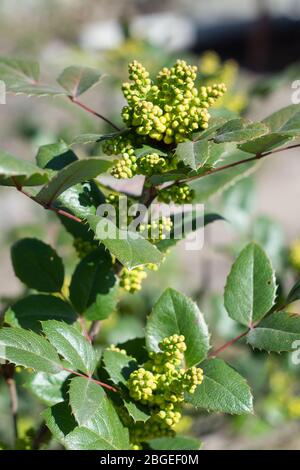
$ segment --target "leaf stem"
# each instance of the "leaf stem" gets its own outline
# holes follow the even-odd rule
[[[18,398],[16,385],[14,377],[15,371],[15,365],[7,363],[2,366],[2,374],[6,383],[8,389],[10,400],[10,404],[11,414],[13,423],[14,441],[14,445],[18,437],[18,424],[17,426],[18,418]]]
[[[70,95],[68,96],[70,100],[70,101],[83,109],[89,113],[103,120],[104,121],[116,130],[118,131],[121,129],[120,128],[107,118],[89,107],[80,101],[79,102],[76,98]]]
[[[214,357],[216,356],[235,343],[240,339],[247,335],[250,330],[250,328],[247,329],[247,330],[236,337],[227,342],[223,345],[217,349],[213,351],[209,354],[209,357]]]
[[[118,390],[112,386],[109,385],[86,375],[80,373],[76,371],[63,367],[62,368],[62,369],[70,373],[80,377],[84,378],[93,382],[109,390],[114,392],[118,392]]]

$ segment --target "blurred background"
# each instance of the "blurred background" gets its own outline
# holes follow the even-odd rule
[[[101,85],[84,95],[84,102],[120,124],[120,111],[123,104],[120,86],[127,76],[127,63],[134,59],[140,60],[153,75],[163,66],[171,64],[178,58],[184,58],[197,65],[203,81],[225,81],[229,92],[214,111],[216,115],[243,115],[251,119],[260,119],[292,103],[292,82],[300,78],[300,0],[21,0],[0,0],[0,55],[33,59],[40,62],[43,79],[51,82],[65,66],[77,64],[100,68],[103,74]],[[299,150],[281,153],[266,161],[255,174],[209,198],[205,207],[225,216],[228,222],[217,222],[206,229],[204,248],[198,252],[186,252],[180,244],[175,248],[159,271],[148,276],[141,293],[134,296],[123,295],[120,300],[120,311],[104,323],[100,339],[103,344],[124,342],[137,335],[142,336],[144,319],[156,299],[167,286],[175,287],[192,296],[204,312],[213,334],[214,344],[220,344],[238,334],[237,327],[227,318],[221,299],[227,275],[236,254],[250,240],[256,240],[264,246],[277,270],[283,292],[299,277],[300,267],[299,168]],[[300,370],[291,364],[286,356],[269,358],[264,353],[252,352],[241,344],[227,352],[229,362],[246,376],[256,396],[256,414],[249,417],[229,417],[199,413],[192,422],[188,409],[182,424],[183,430],[204,439],[206,449],[263,449],[300,448]],[[6,105],[0,105],[0,124],[1,148],[27,160],[33,160],[39,147],[63,139],[68,143],[79,133],[108,131],[104,124],[61,98],[34,98],[7,96]],[[40,237],[56,246],[72,267],[73,250],[69,236],[61,230],[55,219],[12,189],[0,187],[0,308],[3,313],[9,304],[24,294],[24,290],[15,277],[10,263],[9,248],[12,242],[25,235]],[[38,420],[41,407],[28,390],[24,389],[21,396],[22,425],[24,433]],[[8,398],[4,386],[0,391],[0,441],[10,442],[9,417],[4,414]],[[135,179],[125,184],[130,191],[139,192],[140,181]],[[79,148],[79,156],[91,151],[96,156],[99,149]],[[296,304],[292,311],[300,311]]]

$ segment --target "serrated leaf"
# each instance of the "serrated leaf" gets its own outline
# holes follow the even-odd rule
[[[101,387],[95,383],[80,377],[71,380],[70,397],[70,402],[73,413],[80,426],[65,438],[68,449],[78,450],[85,449],[89,450],[93,449],[98,450],[114,450],[128,449],[129,445],[128,431],[123,426],[112,404]]]
[[[77,318],[77,315],[69,304],[57,297],[49,295],[31,295],[24,298],[12,305],[5,313],[5,322],[13,327],[19,327],[32,330],[36,332],[41,331],[41,321],[53,319],[65,322],[71,324],[75,322]]]
[[[36,333],[19,328],[4,327],[0,331],[0,358],[5,359],[17,365],[19,365],[39,371],[50,373],[58,373],[62,367],[58,356],[53,346],[46,341],[46,339]]]
[[[275,275],[270,261],[260,246],[255,243],[249,243],[242,251],[234,263],[228,276],[224,294],[224,304],[230,317],[236,321],[246,326],[251,327],[256,322],[262,319],[270,310],[274,304],[276,293],[276,286]]]
[[[258,165],[258,161],[242,164],[219,172],[204,176],[189,183],[190,188],[194,190],[195,192],[194,202],[202,203],[208,200],[213,195],[220,193],[250,174],[255,170]],[[217,168],[225,164],[230,164],[252,157],[252,155],[241,151],[230,145],[227,148],[226,155],[224,155],[224,162],[216,165]]]
[[[13,245],[11,249],[11,258],[15,274],[21,281],[29,287],[44,292],[60,292],[62,288],[64,280],[64,268],[62,260],[52,247],[39,240],[31,238],[24,238]]]
[[[49,173],[45,170],[43,170],[34,165],[29,162],[21,160],[10,154],[0,149],[0,185],[5,186],[37,186],[46,183],[49,179]]]
[[[290,105],[272,114],[261,122],[267,125],[271,132],[260,138],[256,139],[249,143],[243,144],[240,148],[245,151],[253,153],[261,153],[272,150],[281,146],[300,135],[300,105]]]
[[[97,364],[97,357],[95,351],[89,341],[74,327],[54,320],[50,320],[42,323],[43,331],[50,342],[61,356],[68,361],[73,370],[78,370],[85,373],[90,376],[91,376],[95,369]]]
[[[91,133],[85,134],[81,134],[75,137],[71,144],[71,146],[79,144],[83,144],[98,143],[111,139],[127,132],[129,131],[126,129],[124,130],[116,131],[106,134],[97,134]]]
[[[159,264],[162,260],[162,253],[152,244],[136,232],[131,232],[117,228],[109,219],[103,217],[93,216],[88,216],[86,220],[95,234],[95,238],[103,243],[110,252],[112,254],[125,266],[130,269],[142,265],[150,263]]]
[[[65,437],[76,428],[77,424],[73,416],[70,408],[66,401],[58,403],[42,412],[43,417],[47,426],[55,438],[56,439],[63,444],[65,444]]]
[[[218,359],[211,359],[201,364],[204,374],[204,378],[202,384],[198,386],[194,394],[186,394],[186,400],[197,408],[202,408],[211,411],[228,413],[233,414],[253,413],[253,401],[250,389],[244,378],[240,375],[232,368],[222,360]]]
[[[195,303],[190,299],[181,293],[169,287],[161,296],[155,304],[147,321],[146,330],[146,342],[148,350],[159,351],[159,343],[165,338],[175,334],[184,335],[187,348],[185,355],[186,366],[190,367],[197,364],[205,358],[209,349],[209,334],[208,329],[202,314]]]
[[[141,405],[131,401],[130,397],[123,397],[123,404],[127,410],[131,418],[136,422],[147,422],[150,417],[151,416],[149,412],[146,408]]]
[[[289,304],[300,299],[300,280],[296,282],[296,283],[290,291],[287,297],[287,299],[286,303]]]
[[[68,376],[71,374],[64,370],[56,374],[48,374],[44,372],[38,372],[30,375],[29,381],[26,386],[34,395],[46,405],[51,406],[64,401],[63,390],[64,385]]]
[[[276,312],[263,319],[259,326],[251,330],[246,337],[248,343],[255,348],[273,352],[292,351],[294,350],[293,343],[296,341],[300,341],[300,316],[296,315],[291,315],[285,312]]]
[[[65,442],[67,449],[72,450],[121,450],[120,446],[115,446],[109,443],[96,433],[85,427],[77,427],[69,434],[65,437]]]
[[[123,353],[106,349],[103,354],[104,367],[113,383],[119,386],[122,384],[127,386],[127,381],[132,371],[133,371],[139,367],[135,359]]]
[[[101,387],[93,381],[80,377],[71,378],[69,390],[69,395],[70,405],[74,416],[78,424],[83,426],[88,425],[91,420],[99,410],[100,407],[103,400],[107,399],[105,394]]]
[[[38,148],[38,152],[36,157],[37,165],[41,168],[52,169],[50,170],[58,171],[77,160],[75,153],[70,150],[69,146],[64,142],[62,141],[57,143],[44,145]]]
[[[174,438],[169,437],[165,437],[148,440],[147,442],[152,450],[197,450],[201,449],[202,445],[201,441],[194,439],[190,437],[179,436],[175,436]]]
[[[77,266],[73,274],[70,286],[70,299],[77,311],[82,314],[95,303],[99,301],[98,309],[96,305],[97,312],[93,309],[94,317],[97,313],[99,319],[104,319],[113,311],[107,311],[107,307],[112,305],[111,291],[116,283],[116,277],[114,273],[112,261],[110,254],[101,245],[99,248],[83,258]],[[109,305],[105,305],[105,297],[108,296]],[[103,310],[101,313],[101,303]],[[115,300],[115,291],[114,298]]]
[[[138,158],[150,154],[155,153],[161,156],[167,156],[168,154],[162,150],[158,148],[151,146],[147,145],[143,145],[142,147],[135,149],[135,156]]]
[[[105,197],[99,189],[94,181],[90,181],[75,185],[65,191],[59,196],[54,205],[57,208],[66,210],[76,216],[83,220],[89,215],[95,215],[100,204],[105,203]],[[88,225],[79,224],[77,222],[62,216],[60,219],[67,230],[76,238],[80,238],[91,241],[93,240],[93,232],[88,230]]]
[[[300,104],[293,104],[279,110],[269,116],[262,121],[269,127],[272,132],[278,132],[283,133],[288,132],[298,134],[300,131]]]
[[[87,180],[93,179],[100,174],[106,172],[113,163],[102,159],[94,157],[95,158],[87,158],[76,161],[65,167],[54,175],[52,179],[42,188],[35,198],[37,202],[46,205],[50,204],[54,201],[65,191],[72,186]]]
[[[66,94],[63,90],[47,85],[39,83],[39,65],[37,62],[26,60],[2,57],[0,60],[0,80],[4,81],[7,91],[17,94],[25,94],[30,96],[34,95],[41,96]]]
[[[67,92],[72,98],[76,98],[94,86],[98,83],[102,74],[96,69],[88,67],[78,66],[68,66],[59,76],[57,81]]]
[[[241,143],[250,141],[267,133],[269,130],[268,126],[262,122],[251,122],[241,118],[237,118],[227,122],[219,129],[214,137],[214,141],[217,143],[233,142],[242,144]]]
[[[239,146],[240,149],[246,152],[254,154],[260,154],[269,151],[273,150],[282,146],[295,138],[287,134],[281,133],[271,133],[264,136],[254,140],[246,143]]]
[[[178,160],[183,162],[186,165],[194,170],[206,166],[213,167],[217,162],[222,160],[225,152],[226,147],[223,145],[218,145],[210,141],[206,140],[199,140],[197,141],[189,141],[181,143],[177,146],[175,154]]]

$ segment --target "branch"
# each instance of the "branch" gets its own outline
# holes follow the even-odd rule
[[[62,368],[62,369],[70,373],[80,377],[84,378],[93,382],[111,391],[115,392],[119,391],[115,388],[107,384],[97,380],[91,377],[85,375],[73,370],[63,367]]]
[[[192,177],[181,180],[177,180],[168,186],[163,189],[168,188],[179,183],[188,182],[199,179],[205,176],[220,172],[237,166],[255,161],[260,160],[268,156],[284,151],[300,147],[300,144],[296,144],[283,148],[276,149],[265,153],[261,153],[257,154],[250,158],[245,159],[225,165],[208,170],[200,175],[196,175]]]
[[[240,339],[247,335],[250,330],[250,328],[248,328],[247,331],[244,332],[231,340],[227,342],[223,345],[214,351],[212,351],[209,355],[209,357],[214,357],[216,356],[235,343]]]
[[[13,423],[14,437],[14,444],[18,438],[18,428],[17,424],[18,416],[18,398],[15,380],[14,381],[15,365],[7,363],[2,366],[2,374],[6,383],[8,389],[10,400],[10,406],[12,419]]]
[[[76,97],[74,97],[70,95],[69,97],[70,101],[83,109],[93,115],[103,120],[104,121],[116,130],[118,131],[121,129],[120,128],[107,118],[89,107],[83,103],[77,100]]]

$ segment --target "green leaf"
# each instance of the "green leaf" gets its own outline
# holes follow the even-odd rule
[[[106,134],[91,134],[93,133],[85,134],[81,134],[78,136],[76,136],[71,144],[71,146],[79,144],[83,144],[98,143],[108,140],[109,140],[120,135],[128,132],[127,128],[124,130],[116,131]]]
[[[111,288],[110,288],[108,292],[104,294],[98,294],[94,303],[88,307],[84,314],[85,318],[92,321],[99,320],[103,320],[107,318],[116,311],[118,300],[118,284],[116,284]]]
[[[95,369],[97,364],[97,357],[95,351],[92,346],[84,336],[74,327],[54,320],[50,320],[42,323],[42,327],[45,334],[50,342],[61,356],[68,361],[73,370],[78,370],[85,373],[90,376],[91,376]]]
[[[113,383],[119,386],[122,384],[127,386],[127,381],[130,375],[134,370],[138,368],[138,365],[135,359],[123,353],[106,349],[103,354],[104,367]]]
[[[197,306],[193,301],[174,289],[168,288],[160,297],[154,306],[147,322],[146,331],[146,342],[148,350],[159,351],[159,343],[165,338],[175,334],[184,335],[187,348],[185,355],[186,366],[190,367],[202,361],[207,355],[209,348],[209,335],[207,326],[203,317]]]
[[[262,121],[262,123],[268,126],[271,131],[263,137],[253,140],[252,142],[243,144],[240,148],[245,151],[253,153],[261,153],[272,150],[281,146],[300,135],[300,105],[290,105],[274,113]]]
[[[94,86],[99,82],[101,76],[101,72],[96,69],[88,67],[78,66],[70,66],[63,70],[63,71],[58,78],[57,81],[67,92],[70,97],[75,98],[79,96]]]
[[[300,280],[296,282],[296,283],[291,290],[288,295],[286,303],[289,304],[296,301],[300,299]]]
[[[70,405],[74,416],[79,425],[88,426],[91,420],[99,410],[103,401],[108,400],[101,386],[90,380],[80,377],[71,378],[69,392]]]
[[[49,173],[28,162],[19,159],[7,153],[0,149],[0,185],[5,186],[37,186],[46,183],[49,179]]]
[[[143,145],[142,147],[135,149],[135,156],[139,158],[146,155],[150,154],[155,153],[161,156],[168,156],[168,154],[159,148],[147,145]]]
[[[201,441],[188,437],[181,436],[177,436],[173,438],[169,437],[165,437],[148,440],[147,442],[152,450],[197,450],[201,449],[202,445]]]
[[[4,327],[0,331],[0,358],[5,359],[15,364],[41,371],[51,373],[58,373],[62,367],[58,356],[54,348],[46,340],[46,339],[36,333],[19,328]]]
[[[49,408],[42,412],[42,415],[45,420],[47,426],[55,438],[56,439],[63,444],[65,444],[65,437],[72,431],[76,428],[77,424],[71,412],[71,410],[67,402],[61,402]]]
[[[274,352],[289,351],[293,351],[294,347],[293,346],[294,341],[300,341],[300,316],[291,314],[284,312],[277,312],[270,315],[260,322],[259,326],[251,330],[246,337],[248,343],[255,348]]]
[[[57,297],[49,295],[31,295],[24,298],[17,302],[8,309],[5,314],[5,322],[13,327],[20,327],[38,332],[41,331],[41,321],[54,319],[65,322],[70,324],[75,322],[77,318],[77,315],[69,304]]]
[[[122,396],[123,400],[123,403],[128,412],[130,416],[134,421],[135,422],[146,422],[150,417],[149,410],[147,410],[145,406],[144,408],[143,406],[132,401],[131,401],[129,395],[126,397]]]
[[[255,170],[258,165],[258,161],[241,164],[219,172],[204,176],[189,183],[190,188],[194,190],[195,192],[194,202],[202,203],[208,200],[212,196],[225,190],[243,178],[251,174]],[[227,149],[226,154],[223,159],[226,164],[236,163],[237,162],[252,157],[252,155],[236,149],[230,145]],[[224,164],[224,163],[216,164],[216,169]]]
[[[53,170],[58,171],[77,160],[75,153],[71,151],[69,147],[65,142],[62,141],[57,143],[44,145],[39,148],[36,158],[37,164],[40,168],[45,168]]]
[[[206,166],[212,167],[218,162],[222,160],[225,153],[226,147],[223,145],[218,145],[214,143],[207,140],[199,140],[197,141],[189,141],[181,143],[177,147],[175,154],[178,160],[183,162],[186,165],[194,170]]]
[[[276,284],[274,271],[267,256],[260,246],[255,243],[250,243],[242,251],[232,267],[226,283],[224,295],[224,303],[229,316],[236,321],[246,326],[251,327],[256,322],[262,319],[269,311],[272,307],[274,303],[276,294]]]
[[[72,186],[87,180],[93,179],[100,174],[106,172],[113,163],[99,158],[93,157],[95,158],[87,158],[76,161],[65,167],[53,176],[49,183],[42,188],[35,198],[37,202],[46,205],[50,204],[59,197],[58,196]]]
[[[110,443],[104,439],[95,432],[92,431],[85,427],[77,427],[65,438],[65,442],[67,449],[72,450],[121,450],[121,448]]]
[[[259,154],[279,148],[293,139],[293,137],[288,134],[278,133],[271,133],[259,138],[241,145],[238,147],[243,151],[254,154]]]
[[[30,375],[29,382],[25,385],[34,395],[46,405],[51,406],[64,401],[63,390],[64,385],[68,376],[71,374],[64,370],[56,374],[49,374],[42,372],[38,372]]]
[[[136,232],[131,232],[117,228],[110,220],[103,217],[93,216],[88,216],[87,221],[95,234],[95,239],[101,241],[112,254],[118,259],[120,263],[130,269],[142,265],[150,263],[159,264],[162,260],[162,253],[152,244]]]
[[[97,308],[93,310],[93,316],[97,315],[99,320],[107,317],[112,311],[108,311],[108,307],[113,306],[112,297],[110,293],[116,282],[116,278],[114,273],[111,256],[101,245],[98,249],[89,254],[84,258],[78,264],[72,277],[70,288],[70,299],[77,311],[83,314],[93,303],[100,301]],[[104,305],[106,296],[108,297],[108,304]],[[103,309],[101,312],[101,305]],[[114,298],[115,300],[115,291]]]
[[[238,415],[253,412],[253,408],[252,397],[250,389],[244,378],[222,360],[218,359],[213,359],[204,362],[201,366],[204,373],[204,378],[202,384],[198,386],[194,394],[187,394],[186,400],[197,408],[202,408],[209,411],[229,413]]]
[[[8,92],[12,92],[16,94],[25,94],[30,96],[34,95],[41,96],[66,94],[63,91],[57,88],[39,83],[39,64],[33,61],[7,58],[0,58],[0,80],[4,81]]]
[[[237,143],[241,143],[250,141],[267,133],[270,130],[266,124],[259,122],[251,122],[241,118],[237,118],[227,122],[219,129],[214,137],[214,141],[217,143],[233,142]]]
[[[93,180],[88,182],[80,183],[68,189],[61,194],[54,204],[55,207],[66,210],[83,220],[89,215],[95,215],[99,205],[105,202],[105,198]],[[80,224],[65,217],[61,216],[60,219],[67,230],[76,238],[81,238],[85,240],[93,240],[93,233],[89,231],[87,225]]]
[[[30,288],[45,292],[60,292],[62,288],[64,280],[64,268],[62,260],[52,247],[39,240],[31,238],[25,238],[13,244],[11,251],[12,262],[15,274],[20,280]]]
[[[300,132],[300,105],[299,104],[295,105],[290,105],[284,108],[283,108],[267,117],[263,121],[270,129],[273,132],[285,133],[288,132],[292,135],[298,135]]]
[[[71,380],[70,397],[70,402],[73,413],[80,426],[66,437],[66,444],[69,449],[78,450],[109,450],[116,449],[114,450],[128,449],[129,445],[128,431],[123,426],[112,404],[100,386],[93,382],[80,377]]]

